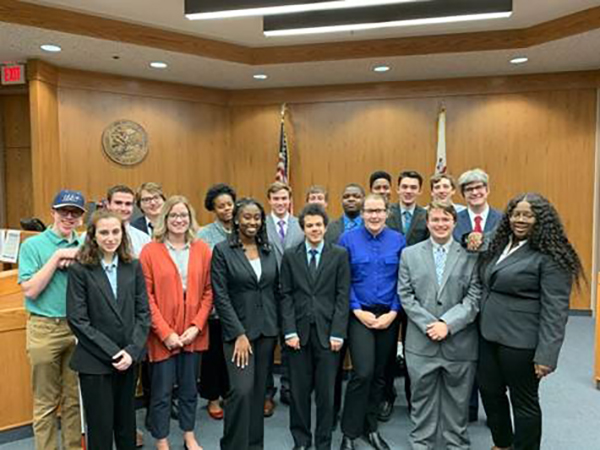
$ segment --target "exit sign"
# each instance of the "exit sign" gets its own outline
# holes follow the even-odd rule
[[[25,84],[25,66],[20,64],[11,64],[9,65],[3,65],[1,68],[1,81],[2,85],[8,85]]]

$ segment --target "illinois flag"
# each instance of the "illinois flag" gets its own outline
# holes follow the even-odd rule
[[[436,166],[435,173],[438,174],[445,173],[447,169],[446,148],[446,111],[443,106],[440,110],[438,117],[437,130],[437,143],[436,162]]]

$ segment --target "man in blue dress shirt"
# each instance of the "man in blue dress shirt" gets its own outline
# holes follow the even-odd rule
[[[364,226],[347,232],[341,237],[339,244],[348,250],[351,266],[350,315],[348,331],[349,347],[353,364],[353,373],[347,387],[341,425],[343,436],[341,450],[352,450],[356,448],[355,440],[362,436],[375,450],[389,450],[389,445],[379,436],[377,416],[385,385],[384,370],[391,353],[395,351],[397,336],[397,329],[391,326],[401,309],[400,299],[397,293],[397,276],[401,252],[405,246],[405,239],[401,234],[386,227],[388,208],[387,200],[378,194],[371,194],[365,197],[362,212]]]

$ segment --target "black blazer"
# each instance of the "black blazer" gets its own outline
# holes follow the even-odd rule
[[[148,228],[145,216],[142,215],[130,223],[131,226],[149,235],[153,235],[152,234]]]
[[[483,293],[480,308],[480,332],[486,340],[499,343],[506,346],[523,349],[535,349],[534,362],[555,368],[565,332],[569,306],[569,299],[572,285],[569,273],[558,265],[551,257],[534,250],[527,243],[496,265],[497,257],[484,269],[482,275]]]
[[[415,208],[410,227],[405,236],[403,230],[401,212],[399,204],[393,204],[390,208],[389,216],[386,222],[387,226],[404,235],[406,241],[406,245],[410,246],[423,241],[429,238],[429,233],[426,221],[426,210],[418,205]]]
[[[90,266],[76,263],[68,269],[67,302],[67,316],[68,322],[78,341],[70,365],[74,371],[89,374],[108,374],[115,370],[112,366],[112,357],[122,349],[128,352],[136,363],[141,361],[145,355],[145,346],[150,324],[150,316],[145,281],[139,261],[135,260],[130,263],[119,261],[117,271],[117,299],[115,300],[108,278],[101,265]]]
[[[346,339],[349,312],[350,266],[347,251],[343,248],[333,244],[325,243],[318,267],[316,279],[313,280],[309,272],[305,243],[303,242],[297,246],[285,251],[282,262],[281,275],[282,303],[281,302],[283,336],[293,333],[298,334],[302,346],[307,344],[312,318],[315,322],[319,341],[324,348],[330,348],[330,336]]]
[[[344,231],[344,225],[343,216],[338,219],[329,223],[325,235],[325,241],[332,244],[337,244],[340,238]]]
[[[231,247],[230,240],[225,240],[214,247],[211,265],[211,277],[213,292],[214,305],[221,321],[224,342],[231,342],[244,333],[250,341],[261,336],[273,337],[278,335],[278,316],[280,295],[279,284],[279,274],[274,249],[269,252],[259,248],[259,253],[262,269],[261,280],[257,280],[256,275],[244,253],[244,249],[237,247]]]

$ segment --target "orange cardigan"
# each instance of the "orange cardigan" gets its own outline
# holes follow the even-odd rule
[[[145,245],[140,256],[140,260],[146,281],[152,323],[147,343],[149,359],[152,363],[168,359],[172,355],[179,353],[181,349],[169,351],[163,342],[173,331],[179,335],[194,324],[200,331],[197,338],[182,350],[187,352],[202,351],[208,349],[209,341],[207,321],[213,305],[213,298],[210,275],[211,259],[211,250],[202,240],[196,240],[191,245],[188,266],[187,287],[185,300],[180,276],[176,266],[171,257],[165,244],[158,242],[152,242]]]

